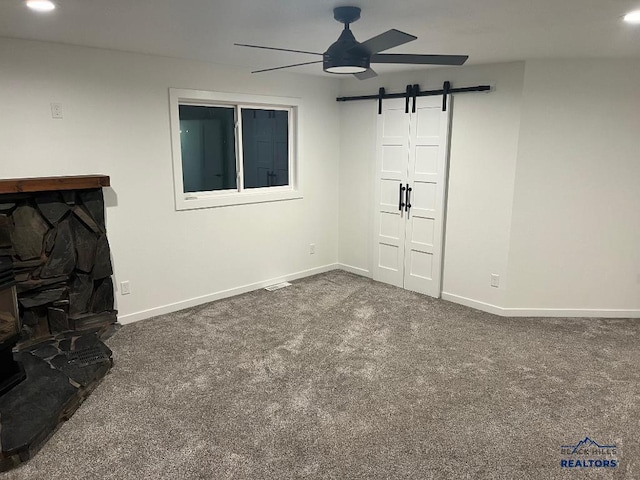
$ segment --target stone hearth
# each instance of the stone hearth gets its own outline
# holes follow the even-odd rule
[[[112,366],[111,352],[101,341],[114,332],[117,326],[117,313],[114,306],[111,257],[106,233],[102,187],[110,185],[107,176],[80,176],[31,179],[0,180],[0,258],[13,269],[13,290],[19,313],[15,329],[18,334],[4,339],[5,343],[13,341],[13,358],[27,375],[25,379],[0,396],[0,472],[31,458],[62,421],[68,419]]]

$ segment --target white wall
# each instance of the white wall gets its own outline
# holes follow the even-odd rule
[[[460,301],[467,299],[492,304],[501,304],[504,300],[510,232],[511,215],[524,69],[524,63],[441,69],[381,76],[367,81],[349,80],[343,82],[341,93],[345,95],[372,94],[383,85],[388,92],[402,92],[407,84],[419,83],[422,90],[442,88],[443,81],[450,80],[454,87],[488,84],[495,88],[493,92],[460,94],[454,98],[452,129],[445,262],[443,290]],[[363,101],[341,104],[342,135],[341,140],[339,231],[339,262],[366,271],[370,270],[377,106],[375,101]],[[490,273],[499,274],[504,281],[501,290],[490,287]]]
[[[454,101],[444,279],[446,298],[503,314],[560,314],[640,316],[640,164],[638,156],[640,61],[624,60],[546,61],[414,71],[378,77],[364,82],[287,74],[252,76],[244,70],[168,58],[0,38],[0,178],[95,173],[110,174],[113,187],[106,190],[108,226],[117,281],[131,280],[132,295],[117,297],[122,320],[132,320],[209,300],[268,280],[316,272],[340,262],[365,275],[370,269],[376,102],[336,103],[338,94],[370,94],[382,85],[389,91],[402,91],[407,83],[419,83],[422,89],[440,88],[445,79],[460,87],[489,83],[495,91],[457,95]],[[301,98],[301,153],[304,199],[263,204],[175,212],[168,107],[168,87],[188,88]],[[51,119],[50,102],[63,103],[64,120]],[[500,289],[489,287],[490,273],[500,274]],[[316,243],[316,255],[309,255],[309,243]]]
[[[0,135],[1,163],[0,178],[101,173],[111,176],[112,189],[106,189],[108,233],[112,249],[116,282],[131,280],[131,296],[116,295],[121,319],[136,319],[216,297],[215,293],[332,264],[337,261],[337,207],[339,112],[335,100],[338,84],[336,80],[288,74],[250,75],[247,71],[175,59],[19,40],[0,39]],[[172,87],[294,97],[301,98],[300,153],[304,198],[300,200],[176,212],[174,202],[167,88]],[[51,119],[50,102],[63,103],[64,120]],[[316,243],[316,255],[309,255],[309,243]]]
[[[509,260],[508,307],[539,309],[570,309],[581,315],[580,310],[633,310],[640,314],[640,156],[640,60],[595,60],[527,62],[526,69]],[[635,312],[619,312],[630,315]]]

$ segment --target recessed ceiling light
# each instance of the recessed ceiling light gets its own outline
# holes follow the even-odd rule
[[[623,17],[624,21],[635,24],[640,24],[640,10],[636,10],[627,14]]]
[[[26,4],[30,9],[41,12],[48,12],[54,10],[57,6],[50,0],[26,0]]]

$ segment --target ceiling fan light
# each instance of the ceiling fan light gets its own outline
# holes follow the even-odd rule
[[[361,66],[353,65],[341,65],[336,66],[325,68],[325,71],[329,73],[340,74],[350,74],[361,73],[368,70],[367,68]]]
[[[623,19],[625,22],[635,24],[640,24],[640,10],[636,10],[629,13],[624,16]]]
[[[53,10],[57,7],[52,1],[48,0],[28,0],[25,2],[27,7],[35,11],[42,12],[48,12]]]

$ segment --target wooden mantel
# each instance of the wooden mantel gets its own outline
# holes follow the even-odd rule
[[[78,176],[65,176],[11,179],[0,179],[0,194],[6,194],[26,192],[38,192],[68,190],[91,189],[110,186],[110,177],[105,175],[80,175]]]

